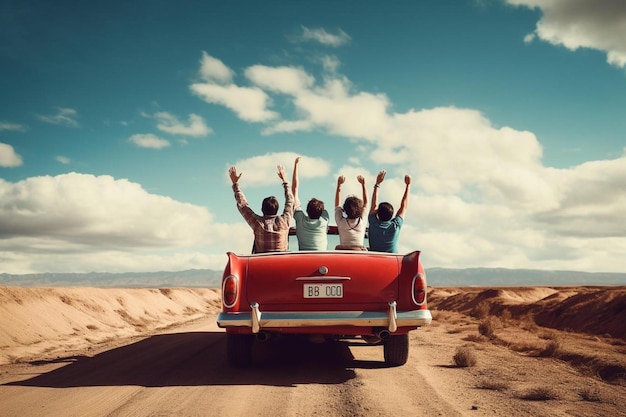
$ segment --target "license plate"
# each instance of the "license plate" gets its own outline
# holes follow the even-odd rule
[[[343,298],[343,284],[304,284],[303,292],[304,298]]]

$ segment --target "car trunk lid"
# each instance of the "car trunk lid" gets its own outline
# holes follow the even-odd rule
[[[300,308],[310,308],[321,309],[325,305],[332,305],[333,309],[350,309],[359,304],[379,303],[383,306],[390,301],[396,300],[398,295],[398,277],[401,265],[401,256],[390,254],[367,252],[354,252],[331,251],[327,252],[305,252],[258,255],[248,257],[247,265],[246,296],[249,302],[256,302],[263,306],[286,307],[297,304]]]

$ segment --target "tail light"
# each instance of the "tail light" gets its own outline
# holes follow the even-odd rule
[[[222,287],[222,299],[223,305],[227,308],[231,308],[236,304],[238,296],[238,281],[237,277],[233,275],[229,275],[223,280]]]
[[[427,288],[426,283],[426,279],[425,274],[419,273],[414,277],[413,282],[413,299],[414,303],[421,306],[426,302],[426,290]]]

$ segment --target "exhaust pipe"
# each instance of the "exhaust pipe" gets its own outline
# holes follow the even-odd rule
[[[389,340],[390,336],[390,332],[387,330],[382,330],[377,332],[376,331],[376,335],[381,341],[385,341]]]
[[[271,337],[271,334],[266,332],[260,332],[256,334],[256,339],[259,341],[264,342],[268,341]]]

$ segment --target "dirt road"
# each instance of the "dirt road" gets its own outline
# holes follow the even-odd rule
[[[442,326],[412,333],[410,358],[406,366],[391,368],[384,367],[381,347],[350,347],[344,344],[317,344],[285,341],[272,345],[266,343],[256,346],[256,367],[243,370],[232,369],[225,362],[225,335],[215,324],[215,317],[211,317],[162,333],[61,358],[0,367],[0,416],[56,416],[378,416],[405,415],[438,416],[546,415],[546,407],[552,407],[548,415],[571,415],[561,403],[546,404],[523,401],[501,393],[476,388],[476,373],[450,366],[456,345],[456,335],[450,335]]]

